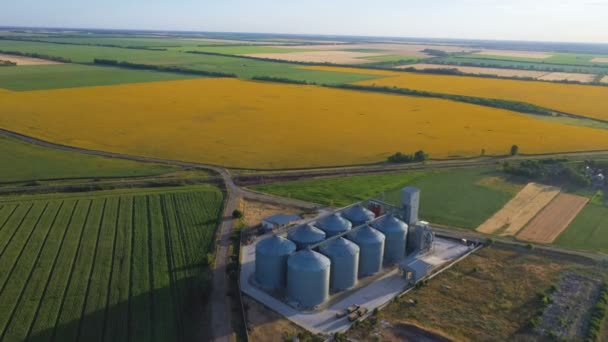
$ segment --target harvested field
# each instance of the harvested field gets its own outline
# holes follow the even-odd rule
[[[504,155],[515,141],[526,154],[596,150],[606,146],[608,131],[553,123],[509,111],[432,98],[411,97],[307,86],[245,81],[234,79],[197,79],[193,80],[22,92],[0,91],[0,127],[49,141],[80,147],[135,155],[201,162],[234,167],[272,169],[373,163],[383,161],[397,149],[409,153],[422,149],[436,159],[454,156],[477,156],[483,147],[487,155]],[[386,127],[405,127],[400,130]]]
[[[534,183],[529,183],[510,201],[499,211],[477,228],[477,231],[488,234],[513,235],[517,234],[532,218],[559,194],[560,190],[554,187],[542,185]]]
[[[4,61],[8,61],[12,62],[17,63],[18,66],[31,65],[45,65],[64,64],[59,62],[42,59],[21,56],[2,54],[0,54],[0,60]]]
[[[276,53],[245,54],[245,56],[260,58],[280,60],[295,62],[323,63],[344,64],[361,64],[375,62],[372,60],[367,60],[363,58],[381,55],[383,53],[372,53],[345,51],[308,51],[304,52]]]
[[[495,50],[485,49],[481,51],[474,54],[475,55],[494,56],[509,57],[514,58],[537,59],[545,59],[549,58],[554,55],[550,53],[529,51],[505,50]]]
[[[553,72],[544,75],[538,78],[539,80],[550,81],[564,81],[562,80],[571,81],[576,81],[584,83],[588,83],[593,81],[596,75],[589,74],[573,73]]]
[[[541,243],[552,243],[571,223],[585,206],[589,200],[587,198],[564,193],[560,193],[557,197],[540,212],[526,227],[517,237],[524,240]]]
[[[562,112],[601,119],[608,120],[608,92],[608,87],[601,86],[568,84],[474,77],[466,76],[438,75],[357,68],[332,67],[328,66],[312,66],[305,69],[343,72],[357,74],[373,74],[381,76],[394,76],[360,82],[356,84],[405,88],[432,92],[499,99],[525,102]]]
[[[404,65],[396,68],[403,68],[401,69],[410,68],[414,68],[418,70],[437,69],[456,69],[464,73],[478,75],[495,75],[501,77],[528,77],[537,78],[547,74],[546,72],[540,71],[494,68],[474,67],[451,65],[428,64],[421,63],[417,64]]]
[[[591,62],[596,63],[608,63],[608,58],[602,57],[600,58],[595,58],[591,60]]]

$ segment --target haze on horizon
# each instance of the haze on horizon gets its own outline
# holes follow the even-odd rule
[[[120,29],[276,33],[293,34],[346,35],[398,37],[446,38],[572,42],[608,43],[608,0],[434,0],[425,2],[406,0],[383,0],[374,2],[361,0],[310,0],[306,1],[236,0],[209,1],[191,0],[129,0],[86,0],[75,2],[71,0],[19,0],[4,4],[0,16],[0,25],[5,26]]]

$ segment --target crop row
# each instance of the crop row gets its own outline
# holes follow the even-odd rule
[[[0,204],[0,337],[0,341],[33,339],[43,341],[85,340],[89,341],[188,340],[197,333],[197,322],[201,318],[193,316],[192,293],[197,293],[197,277],[206,258],[220,212],[222,196],[218,190],[189,193],[111,196],[104,198],[88,198]]]

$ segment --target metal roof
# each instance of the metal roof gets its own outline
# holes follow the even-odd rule
[[[264,218],[263,221],[273,224],[280,225],[285,225],[287,224],[301,219],[302,218],[298,215],[281,214],[277,214]]]

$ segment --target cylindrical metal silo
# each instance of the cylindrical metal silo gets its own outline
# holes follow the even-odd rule
[[[359,264],[359,257],[360,249],[357,245],[350,241],[340,237],[325,244],[320,247],[320,252],[325,255],[330,259],[331,263],[330,286],[333,291],[339,291],[348,289],[354,287],[357,281]]]
[[[298,250],[306,248],[306,247],[320,242],[325,240],[326,234],[325,232],[315,227],[310,224],[305,224],[294,227],[290,230],[288,234],[288,238],[296,244]]]
[[[384,250],[385,238],[384,234],[368,225],[367,225],[350,234],[348,237],[360,247],[359,268],[359,277],[367,276],[379,272],[382,268]]]
[[[319,305],[329,298],[330,271],[331,262],[328,258],[321,254],[308,249],[297,252],[289,257],[287,264],[287,293],[288,301],[297,303],[301,308],[313,308]]]
[[[321,219],[316,222],[316,226],[320,228],[325,231],[328,238],[345,232],[352,228],[351,222],[347,220],[337,213],[334,213]]]
[[[373,226],[385,235],[386,239],[384,253],[384,262],[389,263],[394,263],[398,262],[405,257],[405,253],[408,228],[407,224],[391,214],[389,214],[374,222]]]
[[[353,226],[358,226],[363,224],[375,218],[375,214],[371,211],[365,208],[361,204],[357,204],[344,210],[342,214],[345,218],[352,222]]]
[[[293,242],[278,236],[273,236],[257,243],[255,252],[256,256],[255,263],[255,279],[259,285],[267,289],[273,289],[284,288],[286,284],[286,278],[287,258],[296,250],[296,246]]]

